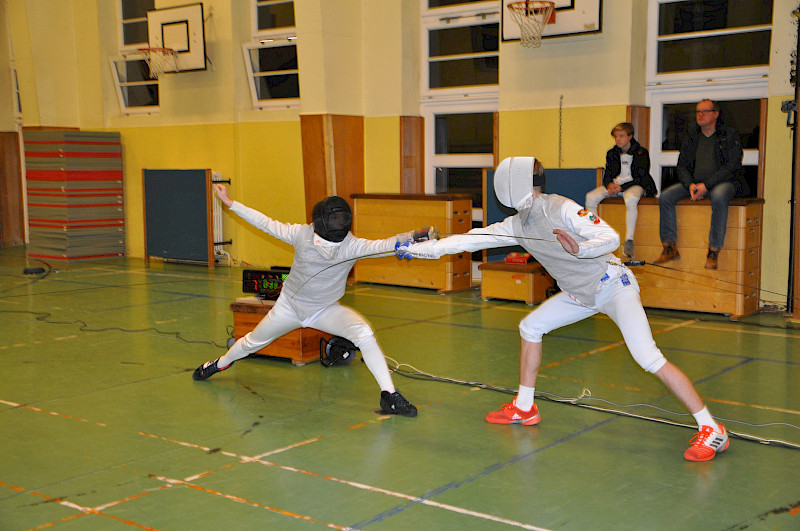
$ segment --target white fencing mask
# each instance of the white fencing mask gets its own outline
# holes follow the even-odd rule
[[[532,157],[509,157],[500,162],[496,170],[494,178],[494,187],[497,198],[504,206],[518,210],[533,194],[534,163],[536,159]]]

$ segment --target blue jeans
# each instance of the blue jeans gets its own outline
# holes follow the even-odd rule
[[[735,185],[731,182],[727,181],[714,186],[708,194],[711,200],[712,213],[709,234],[709,247],[719,249],[723,247],[726,231],[728,212],[728,206],[731,199],[735,197],[737,193]],[[677,227],[676,204],[680,200],[690,198],[690,192],[683,184],[677,183],[664,190],[659,197],[660,219],[660,237],[662,242],[677,242]]]

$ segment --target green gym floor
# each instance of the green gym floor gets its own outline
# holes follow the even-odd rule
[[[758,314],[734,323],[721,316],[647,310],[653,331],[663,353],[689,375],[713,412],[735,434],[728,450],[709,463],[689,463],[682,458],[694,423],[654,377],[643,372],[630,357],[614,324],[602,315],[556,331],[544,339],[545,356],[536,392],[543,422],[534,427],[489,425],[483,415],[511,399],[518,382],[518,322],[531,308],[520,302],[481,300],[478,289],[442,295],[432,291],[366,284],[350,285],[342,302],[366,315],[391,363],[403,363],[394,383],[419,410],[417,419],[377,415],[379,390],[362,361],[326,368],[317,362],[298,367],[285,360],[254,356],[202,383],[191,380],[193,368],[224,353],[233,320],[229,304],[241,296],[241,270],[125,259],[58,265],[46,275],[25,276],[22,269],[43,264],[26,260],[24,247],[0,249],[0,530],[256,529],[483,530],[519,529],[584,530],[800,529],[800,332],[778,314]],[[469,384],[406,376],[413,370]],[[676,424],[606,412],[605,407]],[[574,404],[557,400],[590,394]]]

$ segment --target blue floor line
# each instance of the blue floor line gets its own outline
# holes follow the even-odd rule
[[[450,483],[419,496],[419,500],[429,500],[435,497],[487,476],[539,453],[557,446],[616,420],[619,417],[613,417],[588,427],[530,452],[518,455],[508,461],[491,465],[481,472],[458,482]],[[371,520],[351,525],[353,529],[361,529],[377,523],[381,523],[388,518],[401,513],[420,504],[422,501],[412,501],[381,513]]]

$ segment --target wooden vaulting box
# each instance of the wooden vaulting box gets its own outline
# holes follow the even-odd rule
[[[711,214],[710,200],[680,201],[676,208],[678,223],[678,249],[682,259],[659,265],[652,264],[661,253],[662,246],[659,234],[659,206],[656,198],[644,198],[639,202],[637,223],[634,238],[636,259],[647,261],[646,266],[633,268],[641,289],[642,304],[647,307],[727,314],[733,319],[754,313],[759,309],[760,287],[761,239],[764,200],[755,198],[734,199],[730,202],[725,242],[718,259],[719,270],[705,270]],[[622,235],[625,235],[625,206],[621,198],[609,198],[599,204],[598,214]],[[617,254],[622,257],[621,247]]]
[[[538,262],[524,264],[497,262],[485,262],[477,268],[482,271],[481,290],[481,296],[484,301],[492,298],[523,301],[530,306],[546,299],[549,291],[554,285],[554,280]]]
[[[464,233],[471,229],[472,200],[470,194],[353,194],[354,208],[353,233],[359,237],[370,239],[382,239],[397,234],[433,225],[437,226],[442,236]],[[354,270],[354,281],[436,289],[441,293],[471,288],[471,253],[460,253],[445,256],[437,260],[402,260],[394,256],[361,260],[356,263]]]

